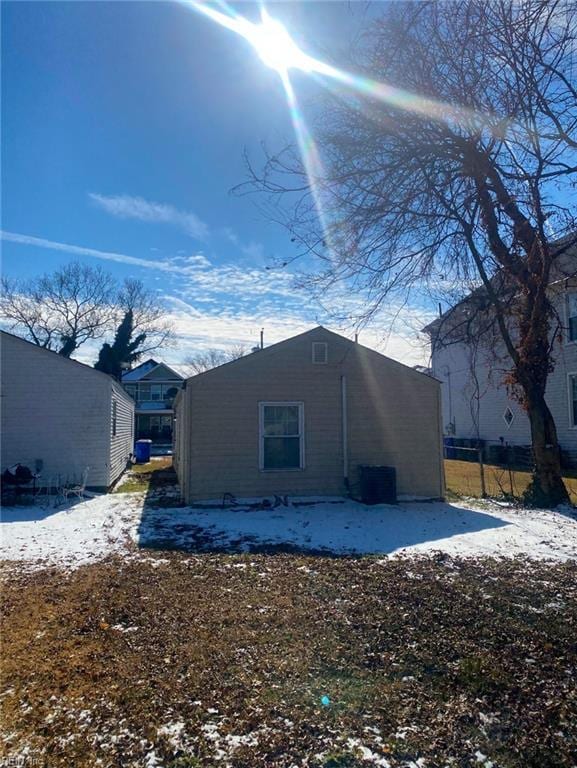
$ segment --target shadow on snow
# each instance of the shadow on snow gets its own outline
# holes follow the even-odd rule
[[[166,485],[166,474],[163,475],[164,484],[151,482],[142,512],[138,533],[139,547],[147,548],[212,553],[300,553],[312,555],[343,556],[374,554],[389,554],[402,549],[462,535],[497,529],[510,524],[493,515],[441,502],[427,502],[369,506],[348,499],[324,500],[314,504],[296,499],[294,505],[260,508],[245,504],[223,508],[216,502],[209,505],[191,507],[175,506],[177,497]]]
[[[41,521],[59,513],[71,510],[79,504],[88,500],[92,496],[88,494],[84,498],[72,497],[65,501],[59,498],[55,495],[49,496],[43,495],[35,499],[29,495],[14,504],[9,504],[3,503],[0,510],[0,523],[17,523]]]

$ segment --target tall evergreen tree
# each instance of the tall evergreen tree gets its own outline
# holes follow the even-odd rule
[[[146,339],[146,333],[141,333],[133,339],[134,319],[132,310],[128,309],[117,329],[114,341],[112,345],[105,343],[100,350],[99,357],[94,367],[99,370],[121,380],[123,365],[135,362],[141,353],[139,349]]]

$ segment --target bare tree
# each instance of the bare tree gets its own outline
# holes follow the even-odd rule
[[[315,136],[323,168],[305,167],[295,147],[266,156],[262,172],[249,165],[251,189],[291,199],[290,214],[284,221],[302,251],[320,260],[313,284],[323,289],[339,281],[365,294],[367,316],[396,296],[405,301],[409,293],[438,293],[441,285],[482,286],[482,311],[494,321],[511,363],[507,381],[528,413],[536,468],[531,489],[533,500],[553,504],[569,499],[562,480],[556,427],[545,399],[546,381],[555,364],[556,314],[548,285],[564,271],[563,262],[576,237],[558,242],[557,235],[576,225],[567,201],[577,174],[576,4],[559,0],[489,1],[457,0],[453,2],[397,2],[385,4],[381,19],[374,20],[346,65],[366,78],[363,91],[331,92],[313,115]]]
[[[11,328],[22,334],[35,344],[54,350],[67,357],[88,340],[101,337],[109,328],[114,314],[113,299],[114,279],[101,269],[72,263],[53,272],[29,281],[3,279],[0,312]]]
[[[199,374],[211,369],[240,358],[246,354],[246,348],[241,345],[238,345],[228,350],[224,350],[211,348],[188,356],[184,361],[184,365],[191,376]]]
[[[175,334],[174,325],[163,302],[155,292],[148,290],[140,280],[129,278],[124,281],[116,299],[116,303],[118,310],[117,323],[121,323],[127,312],[132,312],[132,333],[134,337],[141,336],[142,341],[137,350],[137,358],[163,347],[173,346],[175,341]]]

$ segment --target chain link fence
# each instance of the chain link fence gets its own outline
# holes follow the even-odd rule
[[[447,488],[461,494],[509,497],[519,499],[523,494],[529,484],[534,466],[533,450],[530,445],[514,445],[507,443],[504,439],[484,440],[444,437],[444,457],[451,462],[447,467]],[[561,451],[562,465],[572,476],[577,465],[577,451]]]

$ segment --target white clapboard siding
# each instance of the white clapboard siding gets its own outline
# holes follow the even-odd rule
[[[529,445],[531,441],[529,420],[523,409],[509,394],[504,382],[505,372],[512,365],[507,359],[502,343],[493,348],[479,354],[474,370],[479,381],[480,401],[479,434],[480,439],[498,441],[501,436],[507,442],[514,445]],[[455,437],[468,438],[478,437],[471,410],[474,377],[471,370],[471,348],[464,344],[455,344],[434,349],[432,359],[433,375],[442,382],[443,424],[446,435],[450,433],[447,427],[451,421],[455,424]],[[577,373],[577,343],[567,341],[565,332],[565,341],[554,346],[555,368],[549,377],[546,398],[556,424],[561,449],[571,452],[577,452],[577,430],[572,424],[570,400],[569,375]],[[510,426],[506,425],[503,415],[508,406],[515,416]],[[555,299],[560,316],[564,316],[564,295]]]
[[[86,485],[91,488],[106,489],[120,473],[121,457],[129,455],[126,426],[111,448],[111,407],[113,389],[118,400],[123,423],[133,418],[134,403],[110,377],[87,366],[37,346],[6,332],[0,332],[1,382],[0,399],[2,430],[1,434],[0,471],[17,462],[33,468],[41,467],[42,482],[81,479],[84,469],[90,467]]]
[[[133,452],[134,438],[134,401],[129,397],[121,386],[111,380],[111,393],[109,426],[110,438],[110,454],[109,485],[116,481],[126,468],[128,460]],[[114,431],[113,416],[116,405],[116,435]]]

